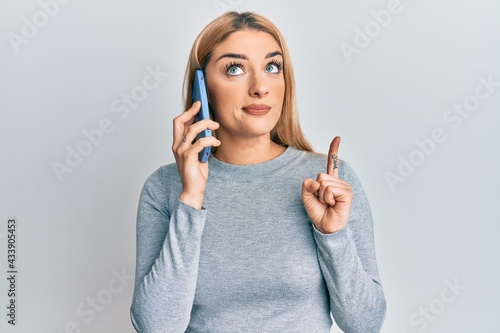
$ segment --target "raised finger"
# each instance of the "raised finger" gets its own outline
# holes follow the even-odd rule
[[[327,173],[334,176],[338,178],[338,168],[339,162],[338,151],[341,138],[337,135],[332,141],[330,145],[328,156],[327,165]]]

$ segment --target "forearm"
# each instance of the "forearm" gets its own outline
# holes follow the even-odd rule
[[[138,251],[138,263],[142,257],[146,258],[151,254],[145,252],[153,252],[159,254],[151,267],[139,267],[136,273],[137,282],[131,309],[131,321],[138,332],[184,332],[188,325],[195,292],[198,270],[201,237],[207,212],[192,208],[179,201],[179,206],[173,213],[169,221],[164,221],[169,224],[169,229],[160,248],[155,249],[149,248],[145,251]],[[148,242],[146,238],[141,242]],[[141,244],[137,243],[139,249]]]
[[[329,290],[330,295],[331,311],[338,326],[346,333],[371,333],[380,332],[381,327],[385,316],[386,304],[382,287],[379,279],[374,255],[372,260],[363,263],[359,257],[352,233],[348,226],[335,233],[326,235],[315,229],[314,234],[318,247],[318,256],[321,269]]]

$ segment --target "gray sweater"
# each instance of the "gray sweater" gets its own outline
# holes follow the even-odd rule
[[[315,179],[318,173],[326,171],[326,155],[305,152],[289,147],[282,155],[270,161],[254,165],[231,165],[210,157],[208,181],[202,211],[185,204],[178,199],[182,188],[176,164],[169,164],[158,169],[146,180],[139,202],[137,224],[137,254],[135,287],[131,310],[131,319],[136,331],[147,333],[166,333],[199,332],[222,333],[266,332],[329,333],[332,325],[331,314],[343,332],[371,333],[380,331],[384,319],[386,306],[375,257],[371,211],[363,189],[353,170],[342,160],[339,164],[339,178],[348,182],[353,190],[353,203],[348,225],[334,234],[322,234],[311,223],[301,201],[301,189],[303,180],[309,177]]]

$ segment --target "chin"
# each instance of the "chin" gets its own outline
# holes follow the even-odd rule
[[[249,127],[245,129],[248,136],[255,137],[261,137],[266,136],[270,137],[270,134],[274,126],[264,127],[256,127],[252,126],[251,128]]]

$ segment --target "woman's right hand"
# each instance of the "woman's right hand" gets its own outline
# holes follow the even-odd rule
[[[197,134],[208,128],[212,131],[218,129],[219,124],[211,119],[207,119],[194,123],[195,118],[200,108],[200,102],[194,102],[190,109],[184,112],[173,120],[173,139],[172,150],[174,154],[181,179],[183,189],[179,199],[186,204],[198,209],[202,208],[204,193],[206,186],[208,174],[208,163],[200,163],[198,153],[205,147],[216,147],[220,145],[220,141],[213,136],[202,138],[193,143],[196,138]]]

